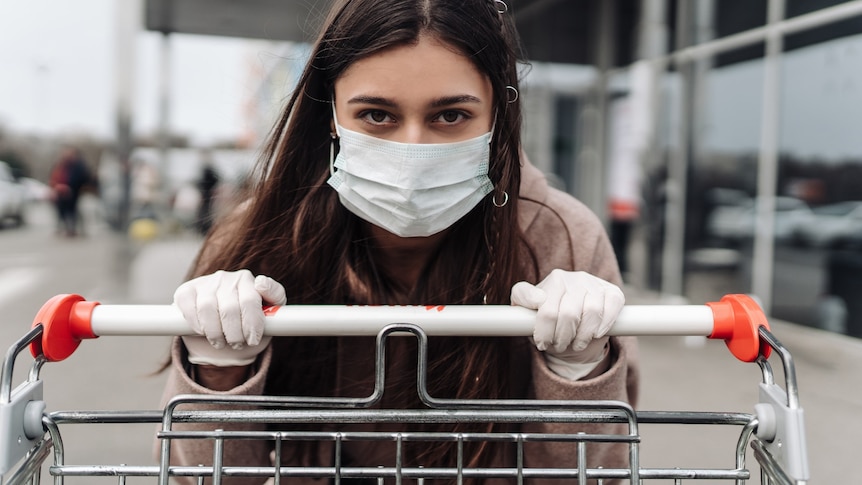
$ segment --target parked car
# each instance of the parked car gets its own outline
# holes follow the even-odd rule
[[[756,199],[750,198],[741,201],[737,204],[717,206],[709,215],[706,222],[706,233],[709,238],[720,243],[731,245],[753,238],[755,233],[757,223],[756,212]],[[811,213],[811,208],[803,201],[794,197],[778,196],[775,200],[774,227],[774,241],[783,243],[793,241],[796,227],[807,219]]]
[[[25,194],[25,198],[27,202],[46,202],[52,200],[53,191],[47,184],[29,177],[20,177],[19,182],[23,187]]]
[[[840,249],[845,248],[862,248],[862,201],[848,201],[839,203],[821,206],[812,209],[811,214],[807,217],[794,229],[794,240],[800,244],[818,248]]]
[[[4,226],[9,222],[16,226],[22,225],[24,221],[24,214],[26,203],[26,191],[22,184],[14,178],[11,168],[7,163],[0,161],[0,227]]]

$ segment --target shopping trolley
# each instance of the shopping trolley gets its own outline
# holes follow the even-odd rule
[[[101,305],[76,295],[58,295],[47,302],[35,317],[33,328],[9,349],[4,362],[0,392],[0,475],[6,484],[38,483],[46,468],[57,484],[71,477],[87,477],[87,484],[102,476],[122,484],[135,479],[166,484],[175,477],[217,484],[229,477],[249,477],[281,484],[301,477],[326,479],[336,484],[358,478],[390,482],[440,480],[461,484],[470,478],[520,484],[533,479],[555,479],[564,483],[621,483],[711,481],[743,483],[760,475],[761,483],[804,484],[809,479],[803,418],[791,355],[769,330],[768,321],[752,297],[732,294],[707,305],[633,305],[623,308],[610,335],[688,335],[724,339],[731,353],[743,362],[755,362],[760,366],[759,400],[752,412],[636,411],[626,402],[609,401],[462,400],[431,397],[426,386],[426,353],[429,336],[531,336],[535,312],[524,308],[501,306],[294,306],[266,307],[266,335],[299,337],[320,335],[377,336],[374,392],[366,398],[182,395],[170,400],[163,409],[150,411],[47,411],[39,374],[43,364],[65,360],[83,340],[104,336],[181,335],[192,334],[177,308],[169,305]],[[730,463],[718,468],[651,468],[640,465],[641,424],[718,425],[739,428],[737,441],[728,444]],[[152,465],[68,464],[61,430],[66,424],[100,425],[110,423],[153,423],[161,452]],[[388,339],[418,338],[417,391],[424,407],[420,409],[381,409],[379,405],[384,387],[384,350]],[[238,440],[271,440],[274,457],[272,466],[240,466],[223,463],[225,445]],[[402,461],[402,446],[410,441],[457,448],[457,461],[450,467],[418,467]],[[282,465],[281,451],[295,441],[328,442],[334,450],[331,463],[315,467]],[[463,462],[464,444],[475,442],[507,443],[515,454],[510,467],[478,467]],[[553,468],[532,468],[524,457],[524,448],[535,442],[574,443],[578,456]],[[345,463],[341,455],[342,447],[353,441],[391,442],[395,452],[390,464]],[[610,435],[568,432],[555,434],[518,431],[519,424],[550,423],[622,423],[625,433]],[[212,463],[195,466],[171,463],[171,447],[179,440],[203,440],[212,444]],[[597,443],[623,443],[628,448],[628,467],[614,469],[586,461],[587,449]],[[502,423],[516,427],[505,432],[430,432],[408,427],[412,423],[447,425]],[[35,359],[27,379],[12,390],[12,368],[18,354],[29,347]],[[295,426],[286,431],[226,431],[214,423],[272,423]],[[352,431],[348,426],[359,422],[404,426],[404,431]],[[785,374],[783,386],[777,384],[768,358],[778,354]],[[190,423],[210,423],[212,431],[189,430],[180,425]],[[758,465],[745,463],[749,448]]]

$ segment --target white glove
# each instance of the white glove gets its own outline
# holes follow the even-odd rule
[[[511,290],[511,304],[537,310],[537,317],[533,335],[534,343],[540,351],[544,351],[547,364],[552,371],[561,376],[575,381],[590,373],[607,355],[609,338],[607,334],[624,305],[625,299],[622,290],[615,285],[585,272],[570,272],[557,269],[552,271],[543,281],[536,285],[525,282],[516,283]]]
[[[233,272],[219,271],[187,281],[175,290],[174,301],[192,330],[203,337],[184,336],[183,340],[188,351],[190,363],[224,367],[250,365],[269,343],[271,337],[263,336],[265,318],[262,304],[281,305],[286,304],[286,295],[283,286],[271,278],[262,275],[254,276],[248,269]]]

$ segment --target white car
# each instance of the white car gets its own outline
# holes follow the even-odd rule
[[[756,216],[756,204],[755,199],[747,199],[736,205],[721,205],[715,208],[709,215],[706,222],[706,230],[707,236],[716,241],[733,244],[753,238],[758,223]],[[812,209],[803,201],[794,197],[777,196],[775,200],[774,225],[774,238],[776,242],[789,242],[794,239],[795,229],[809,217]]]
[[[809,216],[804,219],[795,229],[794,236],[796,242],[808,246],[820,248],[862,247],[862,201],[847,201],[814,208]]]
[[[7,221],[17,226],[23,225],[24,220],[24,214],[26,203],[26,189],[14,177],[11,169],[7,163],[0,161],[0,227],[4,227]]]
[[[29,177],[20,177],[19,182],[24,190],[26,202],[44,202],[52,200],[53,191],[47,184]]]

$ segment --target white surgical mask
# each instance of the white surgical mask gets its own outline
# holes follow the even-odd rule
[[[336,129],[340,138],[340,150],[331,167],[332,175],[328,182],[338,193],[343,206],[359,217],[401,237],[430,236],[449,227],[468,213],[494,188],[488,176],[491,132],[462,142],[434,144],[413,144],[394,142],[362,134],[341,127],[335,120]]]

